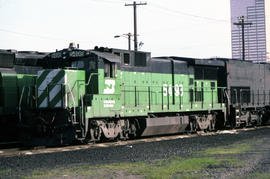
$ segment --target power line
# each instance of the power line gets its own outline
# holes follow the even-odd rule
[[[230,21],[225,19],[218,19],[210,17],[197,15],[193,14],[180,11],[164,7],[154,3],[153,2],[152,6],[156,7],[156,8],[164,10],[164,11],[180,15],[196,18],[207,20],[209,21],[222,22],[230,23]]]
[[[44,39],[51,40],[63,40],[65,39],[61,39],[52,37],[44,36],[36,35],[25,33],[14,31],[3,29],[1,27],[0,31],[14,34],[18,35],[31,37]]]
[[[64,39],[60,38],[52,37],[47,36],[35,35],[27,33],[25,33],[14,31],[9,30],[0,28],[0,31],[8,33],[16,34],[17,35],[29,37],[42,39],[49,40],[62,41],[66,41],[64,42],[68,41],[68,39]],[[90,42],[83,41],[79,41],[79,43],[87,43],[87,44]]]
[[[121,0],[115,1],[117,0],[90,0],[92,1],[100,3],[104,3],[115,4],[121,4],[125,1],[119,1]]]

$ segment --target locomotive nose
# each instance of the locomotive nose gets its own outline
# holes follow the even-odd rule
[[[64,106],[65,82],[65,74],[64,70],[62,70],[56,69],[58,70],[42,70],[38,72],[37,82],[38,94],[38,107],[41,108],[57,108],[62,107]]]

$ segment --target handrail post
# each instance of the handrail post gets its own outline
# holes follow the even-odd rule
[[[266,101],[265,96],[265,89],[264,91],[264,106]]]
[[[68,87],[70,94],[71,92],[71,96],[73,101],[73,106],[74,110],[73,108],[74,112],[74,116],[76,120],[76,113],[75,104],[75,100],[72,92],[71,91],[69,84],[68,83]]]
[[[20,97],[19,106],[19,122],[21,123],[22,120],[21,107],[22,100],[25,88],[25,86],[23,86],[22,92]]]
[[[242,89],[240,89],[239,91],[240,95],[239,93],[239,100],[241,106],[243,104],[242,95]]]
[[[201,106],[203,110],[204,104],[204,99],[203,94],[204,96],[204,90],[202,86],[201,89],[201,99],[202,103]]]
[[[169,84],[167,87],[167,106],[168,104],[167,108],[169,111]]]
[[[124,90],[124,106],[126,106],[126,93],[125,84],[123,84]]]
[[[161,87],[161,93],[162,105],[162,111],[164,108],[164,102],[163,99],[164,101],[163,96],[163,87]]]
[[[258,96],[257,105],[259,105],[259,97],[260,99],[259,88],[258,91]]]
[[[148,92],[149,106],[149,110],[151,110],[151,95],[150,86],[148,86]]]
[[[213,89],[211,89],[212,102],[212,109],[214,106],[213,107],[214,104],[214,98],[213,93]]]
[[[47,96],[47,106],[49,109],[49,103],[50,99],[49,92],[49,83],[46,88]]]
[[[190,97],[191,101],[190,99],[191,106],[191,110],[193,107],[193,103],[194,97],[194,93],[192,88],[190,88]]]
[[[238,96],[237,91],[238,90],[234,89],[235,95],[235,104],[238,105]]]
[[[270,104],[270,89],[269,92],[269,98],[268,96],[269,102],[269,106]]]
[[[252,103],[254,107],[255,104],[255,97],[254,90],[252,90],[252,99],[253,97]]]
[[[181,95],[181,88],[179,86],[179,106],[181,111],[182,105],[181,102],[182,104]]]
[[[36,84],[34,85],[35,87],[35,105],[37,106],[35,106],[37,110],[38,106],[38,89]]]

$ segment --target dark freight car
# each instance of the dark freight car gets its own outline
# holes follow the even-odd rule
[[[231,123],[237,127],[242,126],[240,125],[248,126],[252,124],[261,124],[263,118],[268,108],[270,100],[269,75],[270,73],[269,64],[263,63],[253,63],[249,61],[233,60],[226,60],[227,77],[228,97],[229,95],[228,107]]]

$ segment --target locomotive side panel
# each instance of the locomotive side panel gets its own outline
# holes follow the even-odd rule
[[[246,61],[234,60],[228,60],[227,62],[228,76],[229,102],[231,102],[231,106],[228,106],[229,112],[229,121],[228,125],[232,127],[250,126],[255,125],[261,125],[264,114],[268,111],[266,110],[268,95],[269,91],[267,90],[266,83],[266,73],[265,64],[255,63],[250,62]]]
[[[249,62],[242,61],[236,60],[231,60],[228,62],[230,66],[229,77],[230,82],[229,84],[231,96],[231,101],[234,106],[240,105],[245,107],[264,106],[265,102],[264,103],[265,95],[265,80],[264,82],[265,75],[264,64],[256,64]]]
[[[265,104],[266,106],[270,106],[270,64],[264,64],[264,81],[265,89],[266,97],[265,102],[266,100]]]

